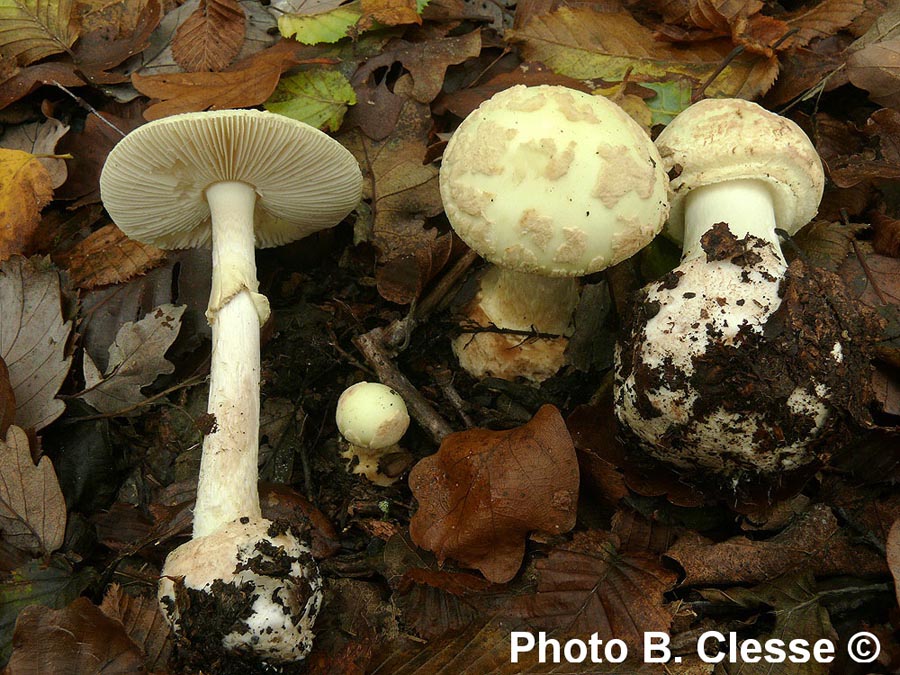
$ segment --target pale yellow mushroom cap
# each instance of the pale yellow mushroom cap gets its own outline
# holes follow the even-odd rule
[[[128,134],[109,154],[100,178],[102,200],[113,221],[131,238],[163,248],[184,248],[209,245],[211,237],[210,211],[203,191],[215,182],[238,181],[251,185],[256,192],[255,234],[257,247],[279,246],[337,224],[360,202],[362,179],[359,166],[351,153],[326,134],[306,124],[272,113],[253,110],[224,110],[176,115],[151,122]]]
[[[461,238],[489,262],[518,271],[553,276],[578,276],[598,271],[628,258],[648,244],[661,229],[668,213],[666,178],[658,152],[647,134],[618,106],[607,99],[559,86],[545,85],[533,87],[518,85],[495,94],[467,117],[453,135],[443,155],[440,177],[441,195],[448,219]]]
[[[683,240],[684,222],[684,198],[692,189],[738,179],[756,179],[766,182],[772,194],[777,226],[792,234],[805,225],[815,216],[824,191],[824,174],[820,158],[809,138],[794,122],[743,99],[706,99],[692,105],[676,117],[658,136],[656,143],[670,178],[670,195],[671,211],[666,232],[679,241]]]
[[[370,449],[380,449],[394,445],[401,439],[409,426],[410,418],[403,398],[388,386],[378,383],[360,382],[346,389],[339,398],[336,411],[336,422],[341,435],[352,445]]]

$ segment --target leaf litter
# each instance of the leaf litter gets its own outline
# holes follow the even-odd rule
[[[162,557],[189,534],[204,413],[209,331],[201,315],[209,277],[209,252],[165,252],[128,240],[99,210],[98,176],[109,150],[130,129],[170,114],[231,107],[265,107],[330,132],[355,154],[364,172],[364,202],[340,228],[258,256],[261,284],[273,303],[273,320],[263,328],[263,407],[278,419],[261,430],[263,490],[264,514],[289,520],[308,533],[330,593],[306,673],[565,672],[530,655],[517,665],[509,662],[510,630],[546,630],[561,640],[597,632],[636,644],[649,629],[668,632],[683,663],[668,672],[712,672],[691,654],[697,632],[712,629],[748,637],[844,641],[862,627],[884,639],[873,673],[900,669],[897,620],[900,402],[900,240],[897,9],[883,0],[819,0],[783,4],[706,0],[619,2],[385,0],[194,0],[190,2],[25,0],[0,5],[0,19],[16,30],[0,33],[0,360],[0,600],[0,660],[13,672],[88,672],[102,662],[108,672],[192,672],[190,653],[172,639],[156,605],[155,590]],[[821,469],[736,494],[636,460],[616,428],[609,399],[609,368],[628,293],[672,267],[664,242],[588,282],[568,368],[541,386],[473,379],[459,369],[447,345],[479,264],[447,226],[438,189],[438,158],[458,122],[491,94],[515,84],[561,84],[611,98],[654,135],[696,97],[744,96],[791,117],[810,132],[830,178],[816,222],[783,246],[789,257],[836,274],[852,299],[878,313],[870,414]],[[402,388],[418,423],[403,439],[396,470],[409,480],[379,489],[345,472],[333,419],[335,400],[346,385],[381,377]],[[661,672],[660,667],[593,663],[584,673]],[[760,664],[738,661],[715,672],[763,673]],[[794,672],[826,672],[812,664]]]

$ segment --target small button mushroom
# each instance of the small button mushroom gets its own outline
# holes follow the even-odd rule
[[[452,344],[462,367],[472,375],[541,381],[560,370],[579,294],[576,277],[600,271],[629,257],[648,244],[661,229],[668,213],[666,176],[657,150],[645,132],[623,110],[607,99],[559,86],[518,86],[494,94],[462,122],[445,148],[440,174],[441,194],[446,214],[456,233],[472,248],[494,265],[481,279],[480,292],[466,310],[471,323],[516,332],[505,334],[490,330],[462,334]],[[534,331],[559,338],[526,339]]]
[[[387,476],[379,469],[379,462],[383,457],[399,450],[397,444],[408,429],[410,418],[403,398],[391,388],[379,383],[359,382],[346,389],[339,398],[336,409],[336,423],[341,434],[350,445],[342,455],[349,460],[353,473],[363,475],[376,485],[387,486],[396,482],[396,477]]]
[[[361,194],[361,172],[351,153],[321,131],[288,118],[255,110],[227,110],[171,116],[142,126],[125,137],[108,156],[100,180],[102,200],[112,219],[129,237],[167,249],[211,245],[213,265],[212,290],[206,315],[212,327],[212,349],[208,411],[215,416],[215,427],[204,439],[194,518],[193,539],[168,555],[158,593],[166,616],[190,641],[201,640],[277,663],[302,659],[312,646],[311,627],[321,601],[321,583],[309,551],[290,531],[261,517],[257,486],[260,378],[260,326],[269,314],[268,300],[258,292],[254,249],[287,243],[340,222],[357,205]],[[219,615],[232,618],[212,631],[212,619]]]
[[[705,469],[734,476],[741,472],[766,473],[798,468],[817,458],[809,444],[819,437],[831,412],[830,391],[815,373],[791,363],[775,372],[767,372],[765,363],[785,364],[791,358],[773,355],[766,331],[767,323],[781,305],[787,268],[775,227],[792,234],[814,217],[824,190],[823,166],[810,140],[796,124],[748,101],[733,99],[709,100],[699,102],[678,115],[655,141],[667,169],[671,171],[669,233],[684,244],[680,267],[645,289],[629,330],[617,346],[616,415],[652,456],[681,467]],[[841,364],[842,344],[833,340],[814,347],[827,360],[813,359],[826,371]]]

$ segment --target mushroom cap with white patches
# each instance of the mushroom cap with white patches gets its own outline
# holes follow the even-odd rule
[[[530,87],[518,85],[497,93],[469,115],[452,136],[443,155],[440,177],[441,194],[447,217],[461,238],[487,260],[502,267],[549,276],[578,276],[598,271],[626,259],[648,244],[661,229],[667,215],[666,177],[657,150],[645,132],[621,108],[605,98],[554,85]]]
[[[336,423],[341,434],[350,444],[371,449],[385,448],[395,444],[400,440],[408,428],[410,420],[406,405],[402,397],[388,386],[379,383],[359,382],[346,389],[339,398],[336,411]]]
[[[102,200],[113,221],[131,238],[163,248],[175,249],[209,245],[211,237],[210,211],[205,195],[205,189],[216,182],[235,181],[251,185],[256,192],[255,232],[257,247],[279,246],[337,224],[360,202],[362,181],[360,169],[352,154],[328,135],[306,124],[272,113],[253,110],[224,110],[176,115],[151,122],[128,134],[111,150],[100,178]]]
[[[692,105],[670,122],[657,138],[656,144],[670,178],[669,195],[671,210],[666,228],[667,233],[680,242],[684,237],[684,198],[692,189],[733,180],[756,179],[766,182],[772,194],[777,226],[792,234],[808,223],[815,215],[824,190],[824,174],[821,161],[812,143],[800,127],[790,120],[769,111],[754,103],[740,99],[706,99]]]
[[[182,612],[198,611],[187,602],[178,600],[179,588],[187,588],[208,593],[211,601],[228,602],[221,592],[212,586],[219,580],[235,591],[249,589],[252,601],[250,614],[235,623],[233,629],[222,637],[222,646],[228,650],[252,652],[264,661],[287,662],[302,660],[312,648],[314,634],[312,629],[323,600],[321,579],[309,548],[288,531],[280,532],[269,520],[245,518],[228,524],[213,533],[182,544],[167,556],[160,582],[158,596],[164,615],[181,632],[195,619],[203,625],[209,623],[209,617],[183,617]],[[201,603],[201,611],[209,612],[208,603]],[[271,575],[258,570],[273,569]],[[208,640],[215,636],[205,635]]]

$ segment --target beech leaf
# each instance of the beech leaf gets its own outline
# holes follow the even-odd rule
[[[356,95],[349,81],[343,74],[335,70],[319,70],[305,71],[282,78],[272,95],[265,104],[266,109],[324,130],[337,131],[340,127],[348,106],[356,104]]]
[[[162,100],[144,110],[144,118],[150,121],[179,113],[247,107],[263,104],[276,88],[281,74],[286,69],[301,62],[297,56],[298,46],[281,42],[234,65],[228,71],[201,73],[179,73],[151,75],[132,74],[132,83],[137,90],[147,96]]]
[[[881,105],[895,108],[900,107],[900,36],[892,39],[867,45],[863,48],[850,54],[847,60],[847,76],[852,84],[869,92],[871,100]]]
[[[110,284],[120,283],[141,275],[162,262],[166,255],[164,251],[147,244],[142,243],[128,237],[114,224],[107,224],[92,233],[69,250],[55,257],[57,263],[67,268],[73,285],[79,288],[90,289]]]
[[[113,583],[109,588],[99,608],[109,617],[121,623],[131,640],[140,648],[144,655],[146,668],[152,671],[164,671],[172,648],[172,638],[170,626],[163,615],[157,597],[136,596],[125,593],[119,584]]]
[[[49,203],[53,195],[52,181],[50,175],[40,161],[31,154],[20,150],[0,148],[0,260],[4,260],[15,254],[25,253],[39,224],[41,209]]]
[[[207,71],[220,71],[226,68],[239,53],[244,41],[246,19],[243,10],[236,0],[201,0],[199,7],[179,26],[172,44],[173,59],[187,72]]]
[[[410,488],[419,502],[419,509],[410,522],[410,534],[416,545],[436,553],[439,563],[451,557],[465,566],[479,569],[488,580],[501,583],[513,578],[522,564],[527,533],[534,531],[561,534],[575,525],[579,473],[573,443],[556,407],[545,404],[525,426],[506,431],[473,430],[451,434],[445,439],[437,453],[420,461],[411,472],[409,479]]]
[[[524,599],[530,621],[541,628],[561,628],[565,634],[588,634],[597,631],[602,639],[619,638],[632,645],[640,645],[646,631],[668,631],[673,617],[664,606],[663,594],[674,587],[677,576],[660,564],[658,555],[645,551],[626,550],[616,535],[599,530],[576,532],[572,541],[551,550],[546,559],[539,560],[535,566],[539,574],[537,593]]]
[[[36,122],[19,125],[5,130],[0,139],[0,146],[9,149],[21,150],[36,155],[51,155],[55,152],[57,141],[68,132],[70,127],[55,119],[49,118],[42,122]],[[61,186],[67,178],[67,169],[65,160],[48,157],[38,157],[37,159],[46,169],[51,180],[51,187],[55,189]]]
[[[5,437],[8,430],[14,421],[16,412],[15,395],[9,380],[9,373],[5,363],[0,357],[0,437]]]
[[[39,606],[28,606],[19,614],[13,638],[13,652],[10,662],[10,670],[17,675],[40,675],[46,673],[57,675],[131,675],[145,672],[143,655],[138,647],[128,636],[120,622],[107,616],[86,598],[80,597],[63,609],[57,610]]]
[[[67,517],[65,501],[51,461],[44,455],[35,466],[32,458],[27,437],[23,429],[12,425],[7,432],[5,442],[0,441],[0,531],[5,539],[18,548],[34,553],[50,554],[63,544]]]
[[[114,413],[136,406],[147,399],[141,392],[142,387],[153,383],[159,375],[174,372],[174,365],[165,358],[165,353],[178,335],[185,306],[164,304],[151,311],[140,321],[126,323],[119,331],[114,342],[109,348],[109,361],[105,373],[101,374],[88,354],[84,352],[84,373],[86,388],[80,397],[101,413]]]
[[[74,44],[79,34],[78,21],[73,11],[75,4],[74,0],[0,0],[0,23],[4,24],[0,36],[0,56],[24,66],[51,55],[63,52]]]
[[[66,405],[55,397],[69,370],[72,356],[65,356],[67,342],[71,328],[71,321],[63,321],[61,311],[59,274],[52,268],[41,268],[25,258],[16,256],[0,264],[0,336],[0,355],[6,363],[17,406],[16,423],[20,427],[37,431],[48,425],[63,413]]]
[[[577,79],[601,78],[608,81],[622,81],[627,74],[634,81],[664,81],[686,76],[696,86],[707,81],[720,67],[734,46],[729,38],[692,45],[688,48],[678,49],[656,40],[652,31],[639,23],[627,12],[599,13],[588,7],[562,8],[551,13],[533,16],[523,27],[506,32],[507,40],[520,44],[523,58],[542,62],[556,72]],[[777,61],[744,54],[730,60],[706,90],[706,95],[754,98],[770,88],[778,72]]]

